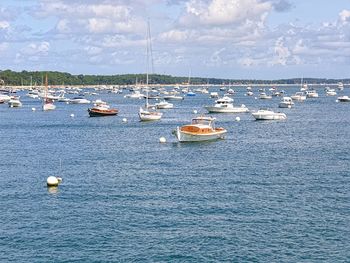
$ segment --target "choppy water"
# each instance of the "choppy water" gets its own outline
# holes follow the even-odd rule
[[[121,111],[117,117],[88,118],[87,105],[69,105],[57,103],[57,110],[50,112],[42,112],[38,101],[22,96],[23,108],[12,109],[0,104],[0,132],[1,138],[0,189],[0,262],[116,262],[121,261],[144,262],[196,262],[219,261],[244,262],[344,262],[350,260],[350,185],[349,178],[350,156],[350,103],[335,103],[336,97],[325,97],[323,89],[319,89],[320,98],[296,104],[296,108],[283,110],[288,116],[288,121],[272,122],[255,122],[250,114],[216,114],[218,125],[228,129],[227,139],[213,142],[183,144],[177,143],[170,131],[190,121],[194,108],[204,113],[202,106],[213,103],[206,94],[188,98],[181,102],[174,102],[176,109],[165,110],[162,121],[153,123],[139,123],[137,112],[143,100],[127,100],[121,95],[101,94],[102,98],[114,104]],[[264,105],[277,110],[279,98],[260,100],[243,96],[245,89],[236,87],[235,102],[256,110]],[[63,183],[55,190],[46,188],[46,178],[50,175],[63,176]],[[167,143],[159,144],[160,136],[167,137]],[[297,89],[289,88],[287,92],[290,96]],[[242,117],[240,122],[235,121],[236,116]],[[121,123],[124,117],[128,119],[128,123]],[[58,166],[62,159],[62,169]],[[31,112],[33,106],[38,110]]]

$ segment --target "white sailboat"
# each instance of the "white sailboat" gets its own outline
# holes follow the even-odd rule
[[[147,41],[147,62],[146,81],[146,86],[145,88],[147,93],[146,94],[146,101],[145,108],[140,107],[139,111],[139,115],[140,121],[153,121],[161,119],[162,115],[162,113],[155,110],[150,109],[150,106],[148,102],[148,97],[149,73],[149,57],[151,50],[151,44],[150,29],[150,25],[148,21]]]

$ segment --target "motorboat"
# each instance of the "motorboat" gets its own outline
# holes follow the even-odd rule
[[[28,97],[35,99],[39,98],[39,93],[36,89],[35,91],[33,90],[34,91],[29,91],[27,94]]]
[[[283,97],[279,104],[279,107],[282,108],[290,108],[294,106],[294,103],[291,97]]]
[[[174,107],[174,105],[173,104],[166,101],[162,101],[160,102],[155,104],[155,107],[158,109],[170,109]]]
[[[189,96],[197,96],[195,95],[197,94],[192,91],[188,91],[186,95]]]
[[[229,88],[226,93],[225,95],[227,96],[232,95],[234,95],[235,91],[233,89]]]
[[[211,98],[218,98],[219,96],[218,92],[211,92],[210,95]]]
[[[261,92],[259,95],[259,99],[270,99],[273,97],[271,95],[267,95],[265,92]]]
[[[210,113],[242,113],[249,112],[249,110],[243,103],[242,105],[238,107],[233,105],[233,99],[229,97],[225,96],[215,101],[215,105],[213,106],[205,106],[205,109]]]
[[[141,92],[137,90],[133,92],[133,93],[125,95],[124,97],[126,98],[135,99],[141,99],[145,97],[145,95],[141,93],[139,93]]]
[[[170,95],[168,96],[164,96],[163,99],[166,100],[182,100],[185,98],[182,96]]]
[[[11,97],[9,95],[0,93],[0,101],[2,101],[2,103],[9,102],[7,101],[11,100]]]
[[[295,94],[291,96],[292,100],[299,101],[305,101],[306,99],[306,94],[305,96],[304,92],[296,92]]]
[[[319,96],[317,92],[315,91],[317,90],[306,90],[305,93],[306,97],[309,98],[318,98]]]
[[[199,117],[193,118],[191,124],[185,125],[177,128],[174,133],[177,138],[179,142],[193,142],[213,140],[220,139],[224,139],[227,130],[223,128],[216,128],[214,124],[216,118],[201,116]]]
[[[97,104],[93,107],[88,109],[89,116],[92,117],[112,116],[113,116],[118,114],[118,110],[110,107],[108,104],[100,103],[102,104]]]
[[[344,88],[344,84],[342,82],[338,82],[337,86],[338,85],[337,89],[338,88],[339,90],[343,90]]]
[[[345,95],[343,96],[341,96],[336,99],[340,102],[350,102],[350,97]]]
[[[330,89],[326,90],[326,95],[329,96],[336,96],[337,94],[337,92],[333,89]]]
[[[18,99],[21,97],[17,96],[13,96],[8,102],[9,107],[21,107],[22,105],[21,101]]]
[[[287,118],[286,114],[280,112],[276,112],[269,110],[265,109],[261,109],[256,112],[251,113],[256,120],[284,120]]]
[[[140,106],[139,115],[140,121],[151,121],[160,120],[162,116],[162,113],[160,112],[155,111],[151,111],[147,109],[145,110],[141,107]]]
[[[69,100],[70,105],[71,104],[87,104],[91,103],[91,101],[86,99],[82,97],[76,97]]]

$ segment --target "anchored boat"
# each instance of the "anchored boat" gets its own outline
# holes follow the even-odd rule
[[[186,125],[176,128],[175,134],[179,142],[191,142],[204,141],[220,139],[224,139],[224,137],[227,132],[227,130],[223,128],[216,128],[214,124],[215,118],[202,116],[200,117],[193,118],[191,124]]]

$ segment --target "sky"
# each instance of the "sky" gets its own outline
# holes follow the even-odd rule
[[[146,73],[147,20],[150,24],[152,47],[153,73],[181,76],[190,76],[238,79],[273,79],[309,77],[326,78],[350,78],[350,0],[178,0],[0,0],[0,70],[31,71],[41,70],[60,71],[76,74],[89,74],[104,75]]]

